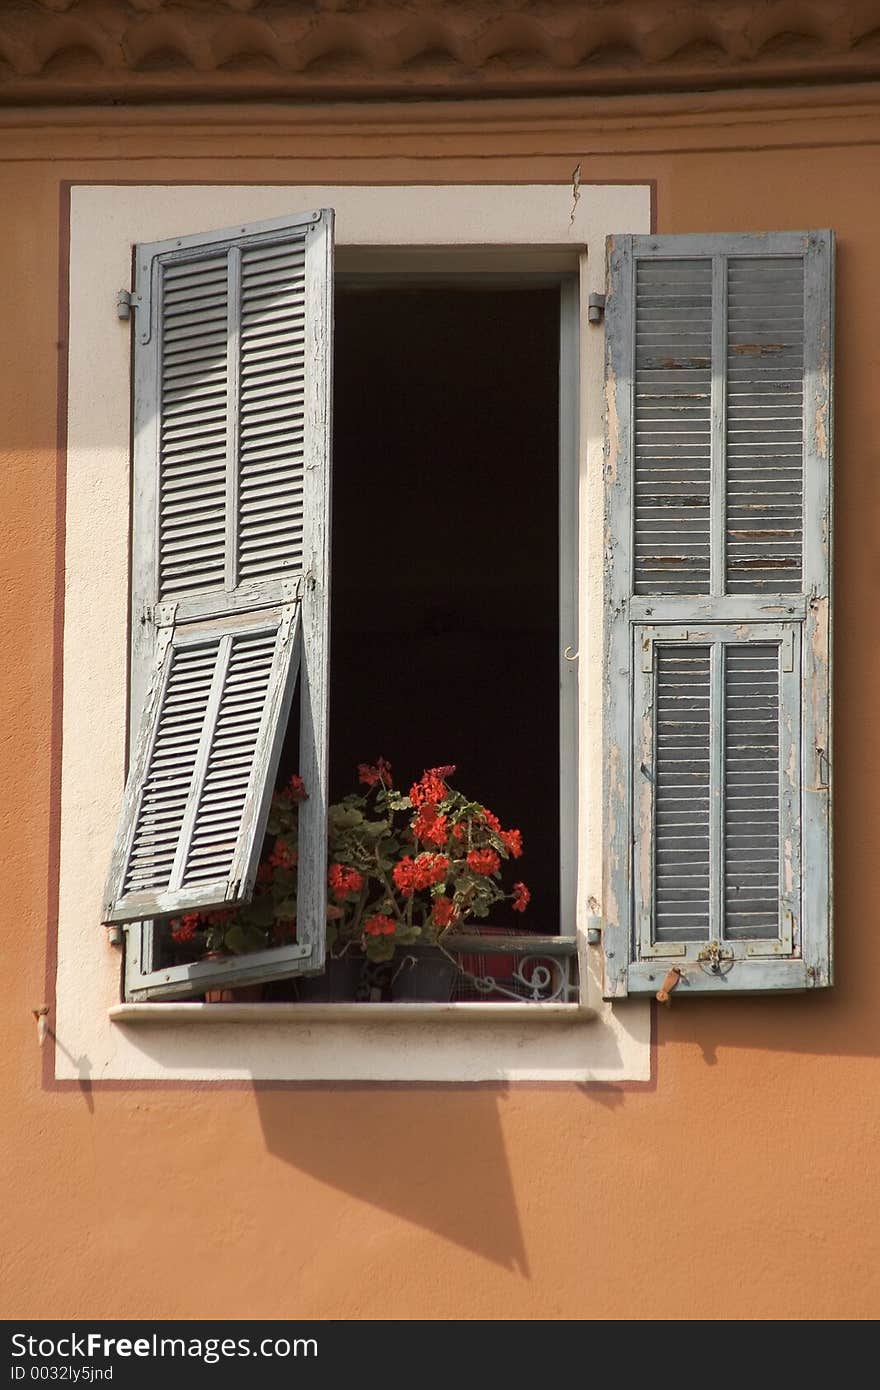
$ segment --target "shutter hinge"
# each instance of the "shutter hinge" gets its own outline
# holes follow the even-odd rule
[[[606,295],[603,293],[594,293],[589,293],[587,304],[587,314],[588,322],[592,324],[598,324],[602,322],[604,318],[606,305]]]
[[[173,627],[178,606],[177,602],[166,602],[144,606],[141,620],[143,625],[152,624],[159,628]]]
[[[143,307],[143,300],[142,296],[132,291],[122,289],[117,294],[116,303],[117,317],[123,321],[128,321],[131,317],[132,310]]]
[[[282,586],[282,592],[285,604],[298,603],[302,601],[304,586],[304,578],[301,573],[296,578],[283,581]]]

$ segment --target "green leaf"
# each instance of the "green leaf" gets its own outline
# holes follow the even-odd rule
[[[226,931],[225,940],[227,948],[237,954],[244,954],[266,947],[265,935],[257,929],[235,924]]]
[[[297,903],[294,897],[288,896],[274,906],[274,919],[280,921],[290,921],[295,920],[297,913]]]

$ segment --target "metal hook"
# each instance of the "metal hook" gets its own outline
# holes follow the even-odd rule
[[[571,662],[578,660],[579,656],[579,651],[573,651],[571,644],[567,645],[562,654],[564,659]]]

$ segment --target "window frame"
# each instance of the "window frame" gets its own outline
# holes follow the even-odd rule
[[[601,508],[596,483],[601,476],[602,334],[587,325],[586,296],[604,288],[604,237],[613,229],[648,230],[652,194],[649,184],[582,186],[572,217],[571,188],[563,185],[295,188],[186,185],[78,185],[71,190],[72,233],[68,432],[72,450],[68,497],[66,681],[57,1005],[67,1049],[55,1052],[58,1077],[79,1075],[74,1057],[88,1057],[92,1074],[108,1078],[423,1079],[645,1079],[649,1073],[649,1012],[638,1003],[617,1017],[600,1000],[597,952],[583,945],[596,917],[601,843],[596,801],[601,781],[601,752],[596,736],[581,742],[578,753],[577,931],[583,950],[585,988],[580,1006],[432,1005],[395,1006],[396,1023],[363,1009],[357,1024],[322,1005],[322,1030],[296,1028],[295,1055],[284,1043],[289,1026],[310,1021],[302,1005],[231,1006],[248,1040],[243,1051],[225,1027],[206,1052],[204,1026],[230,1022],[229,1008],[194,1004],[118,1004],[118,958],[95,927],[100,886],[93,883],[94,864],[109,847],[116,811],[107,789],[119,783],[123,735],[109,698],[125,682],[125,659],[119,643],[124,556],[118,546],[120,512],[128,493],[119,470],[123,437],[120,399],[111,388],[122,368],[117,348],[96,382],[94,343],[104,341],[116,291],[127,282],[125,243],[163,239],[185,224],[180,211],[197,209],[202,226],[229,226],[243,214],[255,219],[284,213],[292,207],[333,206],[345,217],[351,254],[386,255],[392,243],[433,255],[454,249],[497,265],[516,226],[518,242],[512,253],[518,271],[526,258],[558,270],[560,259],[579,268],[579,340],[589,345],[579,368],[578,512],[585,522],[578,539],[579,626],[565,670],[579,686],[578,723],[593,729],[601,705],[600,632],[595,601],[601,592]],[[96,612],[100,613],[89,683],[76,652]],[[107,721],[102,757],[96,765],[88,740],[94,716]],[[464,1021],[488,1009],[496,1027],[475,1037]],[[402,1050],[398,1030],[405,1017],[421,1023]],[[95,489],[113,505],[94,522]],[[96,583],[95,546],[108,558]]]
[[[577,757],[578,741],[576,649],[578,621],[577,540],[578,391],[580,348],[578,327],[579,277],[577,264],[541,265],[539,256],[511,247],[498,256],[511,267],[502,270],[481,264],[481,251],[407,258],[396,271],[360,248],[355,255],[357,269],[347,269],[344,248],[333,276],[334,288],[355,285],[370,289],[427,283],[455,286],[519,287],[538,284],[556,286],[559,294],[559,357],[557,402],[558,452],[559,748],[559,922],[540,924],[547,934],[574,935],[577,868]],[[305,953],[300,946],[277,947],[229,962],[170,967],[154,965],[156,920],[146,919],[124,924],[125,951],[124,996],[129,1000],[168,999],[226,983],[240,985],[280,976],[272,967],[288,960],[293,974]],[[153,633],[142,617],[157,604],[154,534],[155,510],[154,453],[142,445],[144,431],[136,429],[134,454],[135,490],[140,504],[133,517],[133,558],[130,601],[131,621],[131,692],[128,714],[129,758],[134,758],[143,714],[137,692],[147,688],[155,660]],[[138,258],[141,275],[148,276],[154,247],[145,247]],[[199,234],[188,238],[184,256],[210,242],[210,236]],[[242,226],[241,232],[259,236],[272,223]],[[140,323],[133,324],[133,338],[149,341]],[[139,380],[135,374],[132,386],[136,394]],[[135,394],[134,415],[137,422],[138,402]],[[248,594],[236,606],[245,607]]]

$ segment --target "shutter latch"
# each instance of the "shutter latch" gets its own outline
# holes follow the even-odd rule
[[[117,295],[116,303],[117,315],[120,320],[127,321],[131,318],[132,310],[143,307],[143,300],[141,295],[122,288]]]
[[[702,968],[714,975],[726,974],[732,967],[734,963],[733,950],[723,947],[719,941],[710,941],[704,949],[699,952],[698,959]]]
[[[600,324],[604,318],[606,305],[606,295],[602,293],[594,293],[589,293],[587,305],[587,314],[588,322],[592,324]]]

